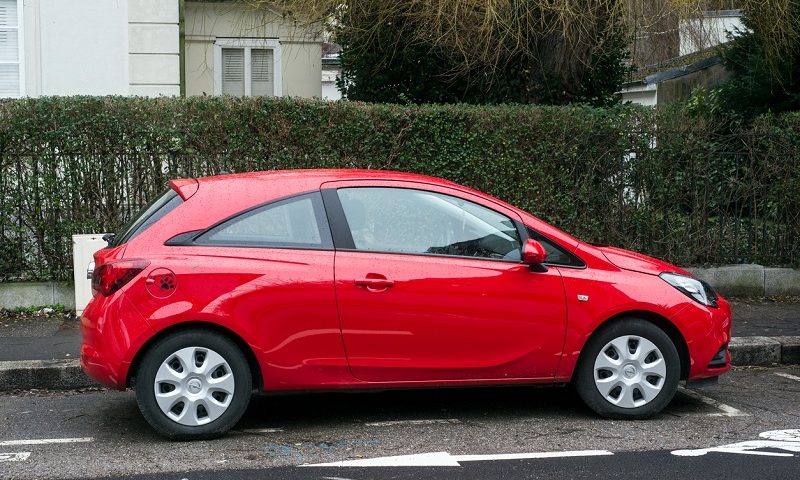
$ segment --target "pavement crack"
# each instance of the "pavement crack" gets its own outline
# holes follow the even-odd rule
[[[62,421],[62,423],[70,421],[79,418],[84,417],[88,414],[79,414],[74,416],[68,417]]]

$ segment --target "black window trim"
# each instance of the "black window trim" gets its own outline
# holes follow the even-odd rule
[[[191,246],[237,248],[252,248],[271,249],[334,251],[334,246],[332,238],[330,225],[326,213],[325,205],[319,190],[311,190],[280,197],[248,208],[227,217],[206,228],[177,234],[165,242],[164,246]],[[321,245],[294,243],[266,242],[220,243],[203,243],[198,241],[203,235],[225,223],[250,214],[260,209],[296,200],[307,195],[311,200],[316,222],[320,232]]]
[[[515,225],[520,241],[520,251],[523,247],[524,243],[528,236],[523,224],[518,220],[485,205],[459,196],[410,186],[355,185],[344,187],[328,187],[322,189],[322,197],[328,217],[335,249],[339,251],[355,252],[367,254],[383,254],[417,256],[463,259],[498,262],[506,264],[523,264],[522,260],[510,260],[482,257],[452,255],[432,253],[400,252],[392,251],[362,250],[356,248],[342,205],[337,193],[339,189],[348,188],[392,188],[435,193],[460,199],[486,208],[498,214],[509,218]]]
[[[562,268],[581,269],[586,269],[587,267],[586,263],[578,256],[564,247],[558,242],[548,236],[543,234],[534,228],[521,223],[517,225],[518,229],[524,233],[524,241],[530,238],[539,241],[538,238],[530,236],[528,232],[529,229],[534,232],[537,236],[546,240],[553,245],[557,249],[574,260],[577,264],[574,265],[554,262],[544,262],[542,265]]]
[[[339,250],[356,251],[354,241],[342,206],[337,193],[338,188],[322,188],[321,193],[335,249]]]
[[[154,224],[158,222],[170,213],[184,202],[183,198],[172,188],[167,188],[141,208],[139,212],[133,213],[136,215],[144,210],[148,209],[161,199],[165,199],[161,207],[155,210],[148,215],[133,218],[123,226],[123,230],[113,236],[108,246],[113,247],[122,245],[131,241],[148,229]],[[176,199],[180,199],[180,202],[153,222],[149,224],[148,223],[152,217],[158,214],[168,205]],[[141,228],[147,224],[146,228]]]

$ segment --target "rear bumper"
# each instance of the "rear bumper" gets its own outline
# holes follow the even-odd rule
[[[121,390],[126,389],[128,371],[135,352],[145,338],[153,334],[149,326],[121,291],[110,297],[95,296],[88,304],[81,317],[82,342],[80,356],[80,364],[83,371],[90,377],[109,388]]]

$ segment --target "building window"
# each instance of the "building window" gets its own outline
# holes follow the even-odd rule
[[[0,98],[10,97],[15,98],[20,97],[24,94],[22,53],[22,39],[21,26],[22,4],[21,0],[0,0]]]
[[[282,96],[281,63],[281,50],[279,40],[271,39],[218,39],[215,43],[214,62],[215,94],[220,95],[243,96]]]

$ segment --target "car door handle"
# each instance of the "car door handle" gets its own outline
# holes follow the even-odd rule
[[[371,291],[380,291],[388,289],[394,285],[394,281],[384,278],[369,277],[355,280],[355,285],[361,287],[365,287]]]

